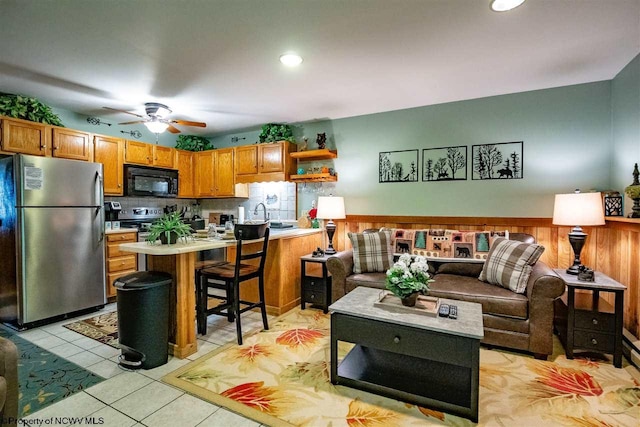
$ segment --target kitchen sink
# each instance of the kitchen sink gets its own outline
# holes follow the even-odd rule
[[[293,224],[288,223],[276,222],[272,222],[271,221],[270,226],[272,229],[276,229],[293,228]]]

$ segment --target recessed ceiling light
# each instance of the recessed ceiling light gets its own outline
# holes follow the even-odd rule
[[[294,67],[300,65],[303,61],[302,57],[296,54],[292,53],[287,53],[289,54],[285,54],[281,55],[279,59],[281,63],[285,65],[290,67]]]
[[[513,9],[524,3],[525,0],[492,0],[491,4],[491,8],[493,11],[500,12],[508,11]]]

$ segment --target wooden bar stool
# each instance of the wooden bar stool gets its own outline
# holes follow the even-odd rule
[[[250,253],[242,253],[243,235],[236,233],[237,242],[236,247],[236,257],[235,262],[224,262],[208,267],[203,268],[196,272],[196,309],[197,329],[199,334],[205,335],[207,330],[207,317],[212,314],[226,316],[230,322],[235,320],[236,324],[238,345],[242,345],[242,336],[240,314],[259,306],[261,310],[264,329],[268,330],[264,290],[264,268],[267,254],[269,231],[267,226],[263,236],[258,237],[264,240],[261,251]],[[240,284],[254,278],[258,278],[259,301],[255,302],[240,300]],[[222,299],[222,303],[213,308],[208,308],[209,298]],[[259,258],[258,265],[247,264],[242,262]],[[215,292],[215,288],[224,291],[224,295]]]

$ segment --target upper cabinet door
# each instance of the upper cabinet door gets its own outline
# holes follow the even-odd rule
[[[142,142],[126,140],[125,145],[125,163],[128,163],[144,165],[153,165],[153,149],[154,145]]]
[[[175,149],[170,147],[154,145],[153,148],[153,162],[154,166],[166,168],[174,168]]]
[[[236,175],[252,175],[258,173],[258,145],[250,145],[248,146],[242,146],[236,147],[235,164],[235,171]]]
[[[194,156],[196,168],[195,179],[196,197],[215,197],[214,169],[215,157],[215,150],[208,150],[206,151],[196,152]]]
[[[90,134],[85,132],[58,127],[54,127],[53,129],[52,152],[54,157],[65,158],[67,159],[89,161],[91,158],[91,153]]]
[[[274,144],[265,144],[259,145],[259,172],[262,173],[283,172],[284,168],[283,143],[278,143]]]
[[[214,159],[215,165],[215,174],[214,181],[216,190],[215,193],[217,197],[231,197],[235,196],[234,162],[234,148],[227,148],[225,149],[221,149],[215,150],[216,154]]]
[[[96,135],[94,137],[94,161],[103,164],[104,184],[104,191],[105,195],[123,196],[123,172],[124,150],[124,140],[119,138]]]
[[[178,187],[179,185],[178,197],[185,198],[195,198],[194,185],[194,153],[189,151],[179,150],[175,150],[177,160],[176,160],[179,176]]]
[[[50,140],[50,126],[33,122],[3,118],[1,123],[2,127],[2,135],[1,146],[3,151],[43,156],[47,155],[49,147],[47,147]]]

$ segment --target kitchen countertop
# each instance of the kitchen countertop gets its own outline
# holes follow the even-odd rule
[[[120,251],[140,253],[151,255],[172,255],[203,251],[205,250],[229,247],[236,244],[236,240],[204,239],[195,238],[187,243],[180,242],[170,245],[163,245],[158,243],[150,244],[146,242],[128,243],[119,244]],[[295,228],[291,229],[271,229],[269,240],[285,239],[314,234],[323,232],[325,229],[304,229]]]

